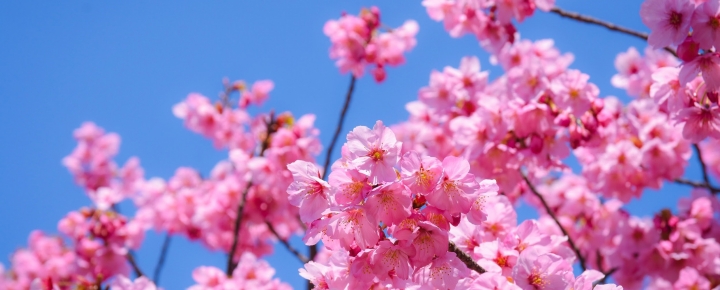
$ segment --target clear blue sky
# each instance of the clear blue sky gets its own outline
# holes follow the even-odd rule
[[[179,166],[190,166],[206,173],[227,153],[214,150],[210,141],[187,130],[171,113],[171,107],[192,91],[215,97],[221,88],[221,78],[253,80],[272,79],[276,87],[263,109],[290,110],[297,115],[315,113],[324,144],[328,144],[350,76],[340,74],[328,56],[329,41],[322,33],[323,24],[343,12],[357,13],[362,6],[379,5],[383,22],[394,27],[409,19],[415,19],[420,25],[417,47],[407,55],[407,64],[389,70],[386,82],[378,86],[367,76],[359,81],[344,131],[358,125],[371,126],[378,118],[391,125],[408,117],[403,105],[417,98],[417,90],[428,83],[430,71],[449,65],[457,66],[462,56],[477,55],[493,79],[501,73],[499,68],[490,66],[487,55],[472,36],[454,40],[444,31],[442,24],[431,21],[418,1],[263,1],[13,1],[0,1],[0,185],[0,261],[7,266],[9,255],[15,250],[26,245],[28,235],[34,228],[56,234],[56,224],[66,213],[91,203],[59,161],[76,146],[71,132],[84,121],[90,120],[122,137],[121,151],[116,162],[123,163],[131,156],[139,156],[147,177],[169,178]],[[574,67],[588,73],[604,95],[615,95],[627,100],[623,91],[613,88],[610,84],[616,54],[632,46],[644,49],[643,41],[595,27],[539,12],[518,27],[523,38],[534,39],[553,38],[561,51],[575,53]],[[182,289],[192,284],[191,271],[199,265],[223,266],[224,255],[210,253],[197,244],[175,237],[160,285],[168,289]],[[595,1],[557,0],[558,7],[593,15],[632,28],[646,31],[638,16],[640,1],[614,0]],[[688,193],[687,188],[671,185],[658,192],[647,193],[645,201],[631,203],[628,207],[633,214],[649,215],[664,207],[674,206],[678,197]],[[296,274],[300,264],[280,246],[269,260],[277,269],[277,276],[297,288],[304,288],[304,281]],[[150,232],[138,255],[141,267],[149,273],[154,266],[163,237]],[[694,156],[686,175],[698,178],[699,168]],[[520,209],[520,218],[536,216],[534,212],[526,207]]]

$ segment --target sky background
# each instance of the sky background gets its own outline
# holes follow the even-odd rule
[[[210,141],[184,128],[182,121],[172,116],[171,107],[195,91],[214,98],[222,88],[222,77],[247,80],[272,79],[276,87],[261,110],[291,111],[297,116],[310,113],[316,114],[323,144],[328,144],[350,79],[349,75],[341,75],[328,55],[329,39],[321,32],[325,21],[339,17],[343,11],[355,14],[363,7],[380,6],[383,23],[395,28],[408,19],[416,20],[420,27],[416,46],[407,56],[407,64],[388,69],[386,82],[377,85],[368,74],[359,80],[343,131],[347,132],[357,125],[372,126],[377,119],[391,125],[406,119],[405,104],[417,98],[418,89],[428,84],[430,71],[458,65],[462,56],[477,55],[492,78],[499,76],[502,69],[490,65],[488,55],[471,35],[455,40],[447,34],[442,25],[431,20],[418,1],[266,1],[0,1],[0,185],[0,262],[7,266],[12,252],[26,245],[29,233],[35,229],[57,234],[57,222],[69,212],[91,204],[61,163],[61,159],[72,151],[76,144],[71,132],[85,121],[92,121],[109,131],[119,133],[123,141],[116,162],[122,165],[130,156],[139,156],[147,177],[169,178],[179,166],[191,166],[207,174],[217,162],[228,157],[227,153],[215,150]],[[572,67],[589,74],[603,96],[614,95],[629,100],[624,92],[610,85],[616,55],[632,46],[643,49],[647,44],[635,38],[539,11],[518,27],[522,38],[534,40],[552,38],[561,52],[571,52],[576,56]],[[177,236],[172,243],[160,285],[166,289],[183,289],[193,284],[190,272],[199,265],[212,265],[223,268],[224,254],[206,250],[198,244]],[[557,0],[558,7],[591,15],[637,30],[647,31],[638,16],[641,0]],[[688,195],[689,189],[667,183],[660,192],[647,192],[642,202],[632,202],[626,207],[634,214],[646,217],[665,207],[674,207],[678,197]],[[301,264],[279,244],[274,255],[267,258],[277,271],[277,277],[297,288],[304,288],[304,280],[296,273]],[[153,271],[163,236],[149,232],[141,250],[137,254],[140,266],[147,273]],[[699,181],[699,167],[694,155],[685,175]],[[537,216],[534,211],[525,206],[518,210],[521,219]],[[297,237],[293,242],[298,248],[303,246]]]

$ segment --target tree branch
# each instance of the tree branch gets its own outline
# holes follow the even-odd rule
[[[289,251],[297,257],[300,261],[300,262],[304,264],[309,262],[308,258],[307,258],[301,253],[296,249],[290,245],[288,241],[280,237],[270,222],[266,220],[265,222],[268,228],[277,238],[286,248]]]
[[[126,255],[126,258],[127,260],[130,264],[136,276],[136,277],[140,277],[145,276],[144,274],[137,264],[137,263],[132,252],[128,252]]]
[[[482,274],[486,272],[486,270],[479,265],[467,254],[458,248],[457,247],[453,242],[449,242],[448,245],[448,251],[455,253],[460,260],[470,269],[478,273],[478,274]]]
[[[696,152],[701,167],[703,179],[706,185],[710,186],[710,181],[707,169],[707,167],[702,156],[702,152],[698,144],[694,143],[693,146]]]
[[[706,185],[704,182],[700,182],[679,178],[674,180],[675,183],[687,185],[697,188],[704,188],[709,190],[714,194],[720,193],[720,188],[715,187]]]
[[[562,232],[567,238],[568,243],[576,255],[580,264],[582,270],[585,271],[587,268],[586,264],[585,259],[580,252],[579,248],[576,245],[572,239],[569,234],[562,225],[554,213],[545,200],[530,181],[525,173],[521,171],[521,175],[528,186],[535,196],[539,198],[545,210],[555,222]]]
[[[153,281],[155,285],[159,285],[160,274],[164,264],[170,244],[171,238],[171,236],[169,232],[165,237],[162,245],[161,252],[154,270],[153,277]]]
[[[552,13],[558,14],[559,16],[571,19],[582,22],[596,25],[604,27],[610,30],[619,32],[639,38],[643,40],[647,41],[648,37],[647,33],[637,31],[617,25],[613,23],[591,17],[574,12],[562,10],[561,8],[555,7],[550,10],[551,14]],[[673,49],[669,47],[663,48],[668,52],[672,54],[677,57],[677,53]]]
[[[343,105],[335,131],[328,147],[326,151],[325,158],[323,165],[323,171],[321,179],[325,179],[328,173],[329,166],[333,151],[343,127],[344,121],[351,101],[355,86],[356,81],[356,77],[352,74],[351,77],[350,84],[346,93],[345,101]],[[315,245],[308,246],[309,254],[309,261],[313,261],[318,252],[317,244]],[[307,289],[312,289],[313,287],[312,283],[308,280]]]
[[[608,272],[602,274],[606,275],[600,280],[599,280],[597,284],[606,284],[608,279],[609,279],[611,275],[615,273],[618,269],[617,267],[609,270]]]
[[[339,137],[339,135],[342,129],[349,105],[350,104],[356,81],[356,76],[352,75],[349,87],[346,94],[345,102],[341,111],[339,119],[333,136],[327,149],[324,163],[323,168],[323,174],[321,179],[325,179],[327,175],[328,169],[330,162],[332,153]]]
[[[247,201],[247,195],[253,184],[252,180],[250,180],[247,185],[242,194],[240,203],[238,205],[237,215],[233,227],[233,241],[227,260],[226,275],[230,278],[237,265],[234,261],[234,256],[237,250],[238,243],[239,239],[240,227],[241,226],[244,213],[244,207]],[[271,112],[270,119],[267,123],[267,127],[265,139],[262,141],[259,156],[263,156],[265,151],[269,146],[270,137],[277,129],[276,127],[274,113]]]
[[[130,249],[126,255],[126,259],[130,264],[137,278],[138,277],[144,276],[144,274],[140,268],[135,261],[134,252]],[[115,204],[112,204],[110,210],[118,214],[121,214],[118,204],[113,203]]]

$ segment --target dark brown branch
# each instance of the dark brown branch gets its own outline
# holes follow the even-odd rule
[[[129,262],[137,278],[138,277],[145,276],[141,269],[139,267],[136,261],[135,262],[134,254],[131,252],[129,252],[126,256],[127,261]]]
[[[137,278],[138,277],[144,276],[144,274],[140,268],[137,264],[135,260],[134,253],[132,250],[128,250],[130,251],[126,254],[126,259],[130,264]],[[121,214],[118,204],[112,204],[110,210],[118,214]]]
[[[352,97],[354,91],[356,80],[356,78],[353,74],[351,77],[350,84],[346,93],[345,101],[341,110],[338,122],[336,126],[335,131],[328,147],[326,151],[325,158],[323,165],[323,171],[321,179],[325,179],[328,173],[333,151],[335,147],[342,129]],[[318,252],[317,245],[308,246],[309,252],[309,261],[313,261]],[[313,287],[312,283],[308,281],[307,289],[312,289]]]
[[[705,183],[709,188],[710,186],[710,181],[707,169],[707,167],[702,156],[702,152],[698,144],[693,144],[693,146],[696,152],[701,167],[703,179]]]
[[[602,26],[610,30],[619,32],[639,38],[643,40],[647,41],[648,37],[647,33],[637,31],[617,25],[613,23],[601,20],[574,12],[562,10],[561,8],[554,7],[549,11],[563,17],[575,20],[586,23]],[[677,53],[671,47],[666,47],[665,50],[670,53],[677,57]]]
[[[161,252],[154,270],[153,276],[153,280],[155,285],[159,285],[160,274],[164,264],[170,244],[171,238],[171,236],[169,232],[165,237],[162,245]]]
[[[343,126],[344,122],[354,90],[356,79],[354,75],[352,75],[349,87],[347,91],[345,101],[338,120],[334,134],[327,149],[324,163],[323,168],[323,174],[321,179],[323,179],[327,176],[328,168],[330,164],[331,156],[338,139]]]
[[[458,248],[457,247],[453,242],[449,242],[448,246],[448,250],[451,252],[455,253],[460,260],[470,269],[478,273],[478,274],[482,274],[486,272],[486,270],[479,265],[467,254]]]
[[[587,268],[586,264],[585,259],[581,254],[579,249],[572,239],[569,234],[562,225],[554,213],[540,193],[537,190],[532,183],[528,178],[525,173],[521,171],[520,173],[528,186],[535,196],[539,198],[545,210],[548,214],[555,222],[562,232],[567,238],[568,243],[576,255],[580,264],[582,271],[585,271]]]
[[[687,185],[697,188],[704,188],[709,190],[714,194],[716,194],[720,192],[720,188],[715,187],[706,185],[704,182],[699,182],[685,179],[681,178],[677,178],[679,179],[674,180],[675,183]]]
[[[241,200],[238,205],[237,214],[233,227],[233,240],[230,251],[227,258],[226,275],[230,278],[237,265],[234,260],[234,256],[237,250],[239,239],[240,227],[242,223],[244,212],[244,207],[247,201],[247,195],[253,184],[252,180],[250,180],[242,193]],[[277,130],[275,120],[274,114],[270,113],[270,120],[266,123],[267,127],[265,139],[262,141],[259,156],[263,156],[265,151],[269,146],[270,136]]]
[[[614,274],[618,269],[619,268],[613,268],[608,271],[608,272],[602,274],[606,275],[600,280],[599,280],[597,284],[606,284],[608,279],[610,278],[610,276]]]
[[[286,248],[286,249],[297,257],[300,261],[300,262],[304,264],[309,262],[308,258],[307,258],[301,253],[293,247],[289,243],[288,241],[280,237],[270,222],[266,220],[265,222],[268,228],[276,237]]]

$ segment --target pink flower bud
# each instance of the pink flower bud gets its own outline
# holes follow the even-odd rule
[[[555,120],[556,124],[563,127],[567,127],[570,125],[571,121],[569,115],[565,114],[561,114],[557,116]]]
[[[592,105],[592,111],[596,114],[600,113],[603,110],[604,106],[604,100],[599,98],[597,98],[593,100]]]
[[[529,143],[528,147],[534,154],[538,154],[542,152],[544,143],[542,138],[538,135],[536,134],[532,134],[529,138]]]
[[[373,75],[376,81],[379,83],[384,81],[386,77],[386,73],[382,65],[378,65],[373,71]]]
[[[677,53],[679,58],[685,62],[689,62],[695,59],[698,55],[699,48],[699,44],[694,41],[690,35],[678,46]]]

